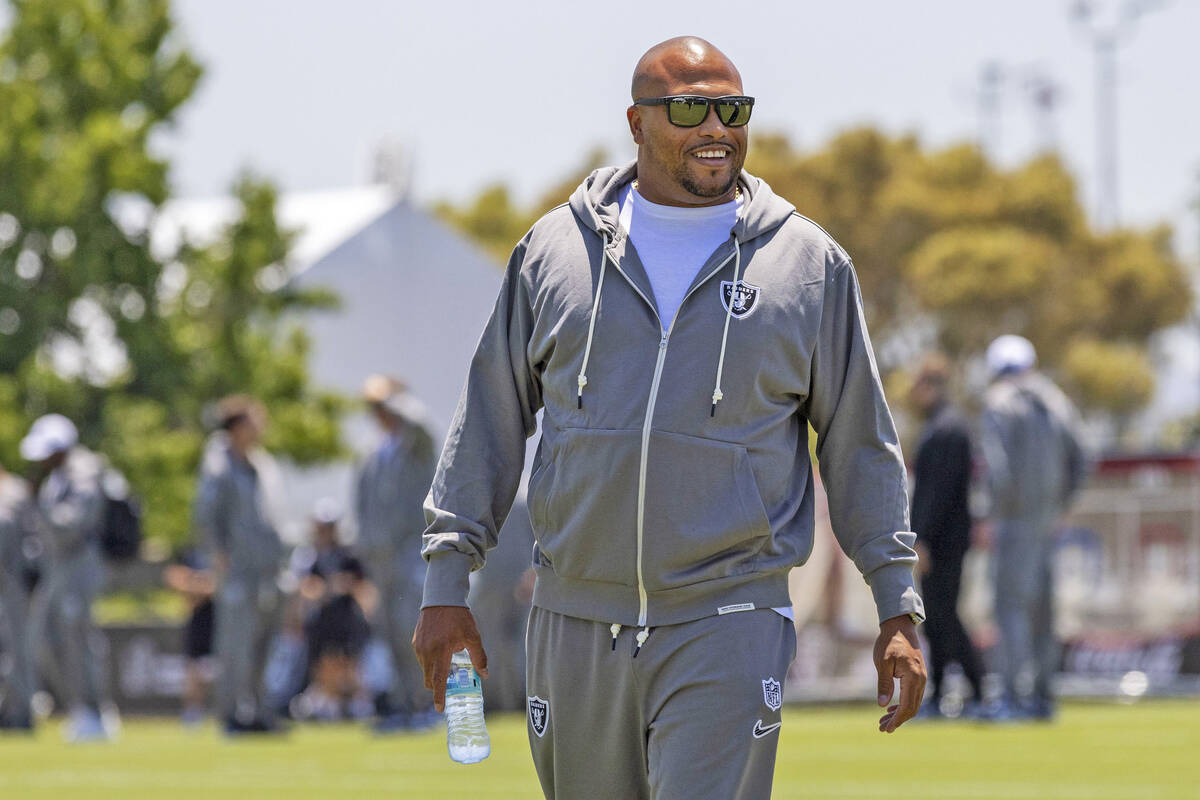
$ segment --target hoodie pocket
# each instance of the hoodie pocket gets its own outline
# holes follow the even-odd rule
[[[636,515],[641,432],[630,430],[565,429],[559,433],[545,464],[530,480],[529,499],[530,516],[539,550],[556,574],[565,577],[635,586],[637,552]]]
[[[652,592],[753,571],[757,556],[770,536],[770,526],[745,447],[739,445],[678,434],[652,432],[648,457],[643,542],[644,557],[643,574],[646,588]]]

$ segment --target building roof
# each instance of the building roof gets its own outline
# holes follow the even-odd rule
[[[293,274],[302,272],[400,201],[390,186],[379,184],[364,186],[281,194],[276,215],[283,226],[300,231],[290,256]],[[235,220],[239,210],[237,201],[230,196],[172,200],[164,205],[155,221],[150,242],[156,255],[168,258],[185,239],[196,245],[211,243],[223,227]]]

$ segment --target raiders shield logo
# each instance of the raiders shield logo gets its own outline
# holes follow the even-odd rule
[[[782,701],[781,684],[772,678],[762,680],[763,695],[765,704],[773,711],[778,711],[781,707]]]
[[[548,725],[548,702],[536,696],[531,696],[527,698],[527,709],[529,722],[534,732],[539,738],[543,737]]]
[[[732,302],[732,316],[736,319],[743,319],[751,314],[756,307],[761,292],[760,288],[739,279],[735,290],[733,282],[727,281],[721,281],[721,299],[723,307],[728,311]]]

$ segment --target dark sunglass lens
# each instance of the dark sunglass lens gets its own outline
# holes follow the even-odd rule
[[[744,101],[726,101],[718,104],[717,109],[721,122],[730,127],[738,127],[746,125],[750,118],[752,106]]]
[[[705,118],[708,108],[707,102],[694,100],[686,98],[673,99],[668,106],[669,119],[672,124],[684,127],[693,127],[699,125]]]

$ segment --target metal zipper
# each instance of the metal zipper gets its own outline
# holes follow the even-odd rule
[[[649,394],[643,426],[640,458],[636,532],[637,548],[636,569],[639,599],[639,615],[637,625],[642,628],[647,624],[648,596],[645,586],[643,572],[644,512],[647,474],[648,450],[653,417],[670,335],[686,300],[734,258],[736,250],[716,266],[682,298],[669,327],[663,331],[661,318],[655,306],[629,277],[606,248],[602,251],[617,270],[650,307],[659,323],[660,331],[660,340],[658,356]]]

